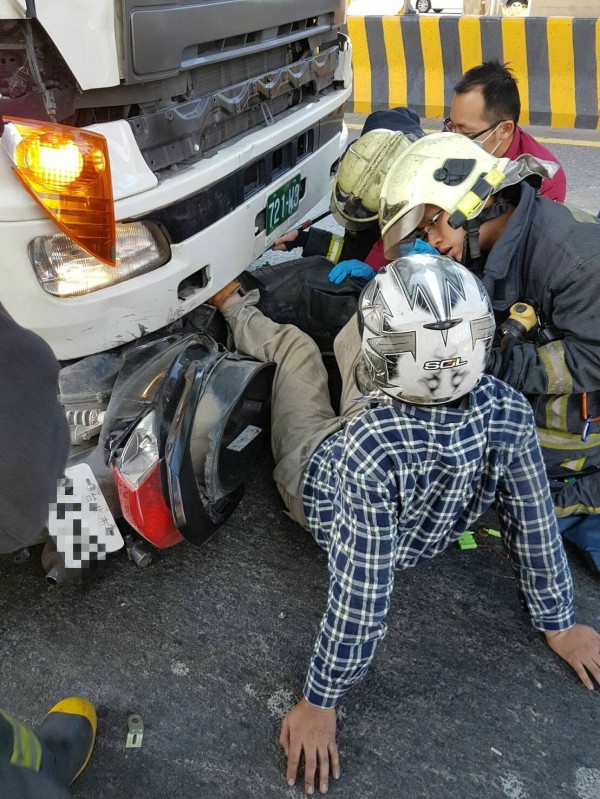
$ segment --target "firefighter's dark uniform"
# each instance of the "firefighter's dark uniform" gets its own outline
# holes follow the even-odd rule
[[[297,247],[302,247],[302,257],[322,256],[334,264],[347,260],[354,259],[365,261],[374,244],[381,237],[379,226],[376,221],[369,227],[358,232],[345,231],[343,236],[315,227],[311,227],[305,231],[301,231],[293,245]]]
[[[48,503],[55,499],[57,480],[65,468],[69,446],[68,426],[64,412],[58,401],[58,363],[48,345],[36,334],[19,326],[0,305],[0,553],[10,552],[41,540],[48,515]]]
[[[97,720],[95,710],[89,701],[78,697],[69,697],[56,704],[35,731],[19,722],[4,711],[0,709],[0,795],[5,799],[69,799],[67,788],[85,768],[93,750],[95,741]]]
[[[513,345],[503,363],[500,351],[495,351],[490,370],[527,395],[532,404],[558,516],[564,517],[576,514],[600,514],[600,423],[589,424],[588,439],[582,442],[585,424],[582,414],[582,397],[587,392],[588,417],[600,414],[600,227],[592,216],[536,195],[534,189],[523,183],[515,188],[517,205],[501,236],[488,255],[483,272],[483,281],[489,293],[495,311],[505,318],[511,305],[518,301],[529,302],[538,313],[542,326],[541,337],[534,343],[521,342]]]

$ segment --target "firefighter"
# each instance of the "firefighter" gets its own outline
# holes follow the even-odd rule
[[[19,326],[0,305],[0,373],[2,377],[0,392],[0,555],[46,540],[48,535],[45,527],[49,510],[49,503],[56,500],[58,478],[64,473],[69,449],[69,430],[64,411],[58,400],[58,379],[59,365],[48,345],[36,334]]]
[[[0,795],[10,799],[69,799],[68,788],[85,768],[91,756],[95,741],[97,724],[96,711],[88,700],[78,697],[69,697],[56,704],[35,731],[17,721],[7,713],[0,709]]]
[[[539,196],[530,182],[532,168],[542,178],[553,173],[527,154],[513,161],[489,154],[467,138],[450,132],[430,135],[413,144],[392,166],[382,188],[380,220],[386,258],[392,258],[406,242],[420,236],[442,253],[462,263],[482,278],[500,325],[506,320],[512,307],[520,303],[532,306],[539,324],[533,326],[531,334],[516,342],[513,336],[494,347],[486,370],[523,392],[532,404],[561,531],[582,549],[594,569],[600,570],[600,331],[597,300],[600,296],[600,227],[593,216]]]
[[[333,185],[330,203],[330,211],[334,218],[345,230],[344,236],[312,226],[307,229],[295,229],[278,238],[273,246],[273,250],[290,250],[301,246],[303,257],[321,255],[338,267],[345,263],[354,264],[348,267],[346,276],[361,277],[372,276],[374,270],[384,264],[378,247],[372,254],[374,245],[380,240],[380,233],[377,220],[380,191],[388,169],[398,156],[410,145],[411,141],[403,132],[384,129],[372,129],[350,144],[341,162]],[[354,261],[364,262],[371,267],[371,271],[355,266]],[[340,273],[339,267],[335,275]]]
[[[2,377],[0,392],[0,553],[6,553],[46,540],[48,535],[45,528],[50,502],[56,499],[57,481],[64,471],[69,449],[68,423],[58,399],[58,363],[47,344],[37,335],[19,326],[0,306],[0,373]],[[0,795],[22,799],[62,799],[68,796],[67,788],[86,766],[93,748],[96,730],[96,715],[93,706],[85,699],[70,697],[54,705],[35,733],[0,709]]]

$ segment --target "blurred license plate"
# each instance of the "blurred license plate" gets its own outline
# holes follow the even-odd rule
[[[267,236],[294,213],[296,212],[299,207],[301,176],[297,175],[290,180],[267,198],[266,217],[266,234]]]
[[[59,480],[56,502],[51,504],[48,522],[48,529],[57,546],[57,550],[63,555],[67,572],[72,571],[85,571],[93,561],[104,561],[107,555],[124,547],[124,542],[97,480],[88,464],[82,463],[66,469],[64,477]]]

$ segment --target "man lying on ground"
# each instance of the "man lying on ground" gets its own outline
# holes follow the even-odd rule
[[[571,577],[556,522],[530,405],[516,390],[484,372],[495,328],[493,313],[484,287],[469,271],[445,257],[420,255],[403,258],[382,269],[364,289],[359,305],[359,324],[354,317],[336,338],[335,351],[343,382],[340,415],[333,413],[327,388],[327,374],[315,342],[292,325],[276,324],[257,310],[258,290],[244,294],[237,282],[228,285],[211,300],[229,323],[237,349],[258,359],[277,362],[272,399],[272,446],[275,462],[274,479],[292,517],[308,530],[328,554],[330,585],[328,598],[301,699],[283,720],[280,741],[288,759],[287,780],[293,786],[303,754],[305,792],[313,794],[317,767],[319,791],[326,793],[330,775],[341,776],[336,739],[336,707],[364,676],[383,636],[396,572],[442,552],[475,522],[495,500],[498,505],[503,539],[534,628],[544,633],[550,647],[575,669],[587,688],[600,681],[600,636],[591,628],[575,623]]]

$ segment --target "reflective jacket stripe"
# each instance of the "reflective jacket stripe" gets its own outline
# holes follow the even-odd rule
[[[336,234],[332,234],[326,257],[330,261],[335,264],[337,263],[340,257],[344,243],[344,238]]]
[[[577,459],[566,460],[560,463],[562,469],[566,469],[577,472],[582,471],[586,462],[587,458],[581,458]]]
[[[591,434],[587,442],[583,442],[580,435],[574,434],[542,428],[538,428],[538,434],[541,446],[545,448],[558,450],[562,449],[583,450],[588,450],[600,447],[600,434]]]
[[[10,763],[24,768],[31,769],[38,772],[41,764],[42,750],[40,741],[34,733],[28,728],[18,722],[5,712],[0,710],[0,714],[4,720],[12,727],[13,741],[13,747],[10,759]]]
[[[543,346],[538,349],[538,353],[546,372],[548,380],[547,394],[569,394],[573,392],[573,380],[566,363],[565,356],[564,347],[561,341],[554,341]]]
[[[553,430],[568,430],[567,417],[567,411],[569,394],[550,397],[546,404],[546,424],[548,429]]]
[[[554,507],[556,516],[560,518],[567,517],[573,515],[585,515],[600,514],[600,507],[596,507],[588,506],[582,503],[577,503],[577,504],[562,508],[563,507]]]

